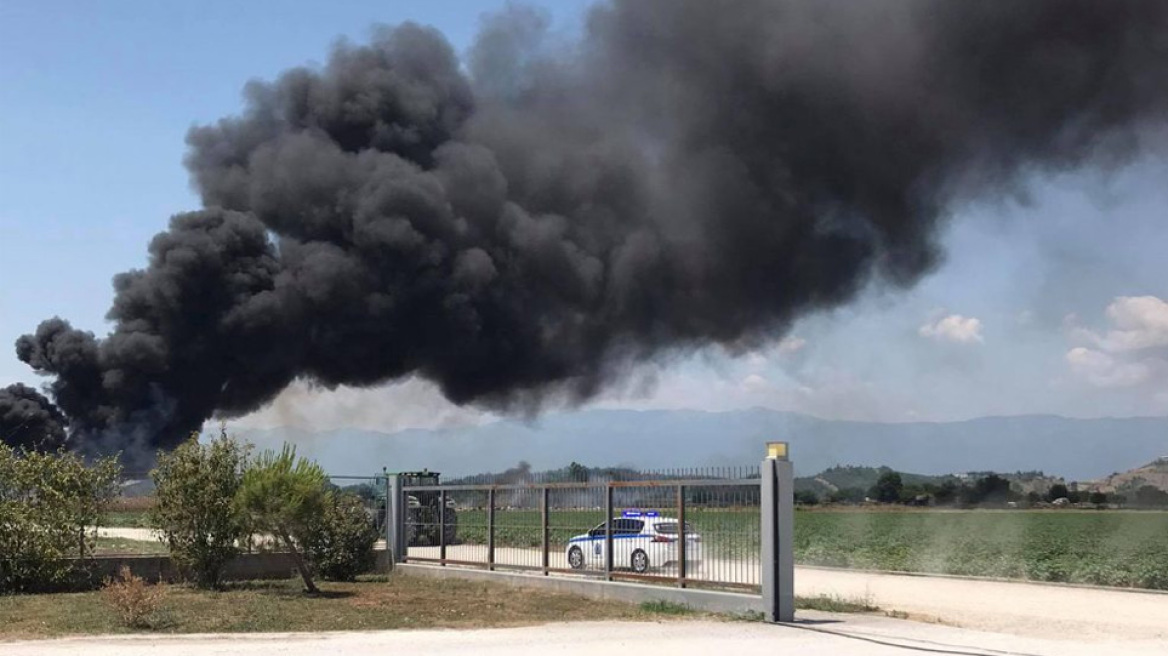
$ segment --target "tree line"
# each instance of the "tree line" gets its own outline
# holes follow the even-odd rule
[[[1150,485],[1141,486],[1130,496],[1123,494],[1109,494],[1098,491],[1090,492],[1070,489],[1063,483],[1055,483],[1044,493],[1033,491],[1024,494],[1012,487],[1009,480],[997,474],[990,473],[974,477],[967,481],[946,480],[940,483],[905,483],[901,474],[895,471],[885,471],[869,488],[853,487],[839,488],[821,496],[810,490],[800,490],[795,493],[796,504],[809,505],[824,503],[857,503],[869,501],[888,504],[970,507],[983,506],[1003,506],[1013,503],[1023,503],[1033,506],[1044,503],[1089,504],[1100,506],[1111,504],[1148,508],[1168,508],[1168,493]]]

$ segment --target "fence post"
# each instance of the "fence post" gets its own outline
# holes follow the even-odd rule
[[[605,553],[604,557],[605,569],[605,579],[611,581],[613,577],[613,521],[612,517],[614,509],[614,500],[613,485],[610,483],[606,485],[605,512]]]
[[[549,564],[550,539],[549,520],[550,508],[549,487],[542,487],[541,502],[541,523],[542,569],[545,576],[549,574]]]
[[[386,475],[385,485],[386,499],[385,535],[386,543],[386,548],[389,552],[391,566],[397,563],[404,562],[406,558],[406,522],[403,505],[403,494],[400,475],[395,473]]]
[[[761,462],[761,560],[762,592],[765,620],[772,622],[794,622],[794,597],[793,580],[794,570],[793,547],[794,511],[793,496],[793,467],[788,457],[787,443],[782,442],[768,442],[768,456]]]
[[[678,586],[682,588],[686,588],[687,568],[687,541],[686,520],[685,489],[685,485],[678,485],[677,490],[678,534]]]
[[[495,544],[496,538],[495,533],[496,515],[495,511],[496,501],[496,490],[492,487],[488,492],[488,506],[487,521],[488,525],[487,548],[487,568],[492,571],[494,570],[495,560]]]
[[[440,562],[442,566],[446,565],[447,550],[446,539],[446,490],[441,490],[439,494],[439,501],[440,505],[439,512],[439,524]]]

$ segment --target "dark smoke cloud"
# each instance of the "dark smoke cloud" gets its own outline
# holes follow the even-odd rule
[[[15,384],[4,388],[0,388],[0,442],[9,446],[25,450],[53,450],[63,445],[66,439],[65,426],[66,418],[52,402],[34,389],[22,384]]]
[[[634,363],[715,344],[738,350],[780,337],[799,315],[845,303],[872,281],[909,286],[938,263],[936,233],[951,210],[966,199],[1020,191],[1027,175],[1088,165],[1115,166],[1137,152],[1143,130],[1161,126],[1168,106],[1168,2],[925,2],[628,0],[597,6],[579,44],[551,40],[541,14],[516,9],[488,21],[464,68],[439,32],[409,24],[378,30],[369,45],[340,44],[323,70],[293,69],[271,83],[249,83],[244,114],[190,131],[187,164],[208,210],[178,216],[152,244],[149,267],[117,277],[112,334],[101,340],[54,319],[17,343],[21,359],[54,379],[52,391],[80,439],[111,445],[131,434],[148,446],[169,446],[213,414],[236,415],[258,408],[298,376],[325,385],[370,385],[414,374],[435,381],[452,402],[531,410],[550,397],[585,400]]]

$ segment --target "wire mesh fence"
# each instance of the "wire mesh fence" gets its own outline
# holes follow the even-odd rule
[[[405,513],[404,528],[407,545],[404,557],[409,562],[571,574],[616,579],[757,590],[760,585],[760,485],[757,468],[732,468],[646,472],[620,470],[619,476],[590,476],[587,481],[571,480],[569,469],[523,480],[504,475],[485,482],[457,480],[439,486],[437,479],[407,482],[403,488]]]
[[[371,523],[373,523],[380,535],[384,536],[387,513],[387,507],[388,489],[386,476],[366,476],[332,475],[328,479],[329,487],[337,493],[349,495],[358,498],[361,502]]]

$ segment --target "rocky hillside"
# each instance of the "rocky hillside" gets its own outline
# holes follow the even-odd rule
[[[1107,493],[1122,492],[1129,492],[1145,485],[1151,485],[1168,492],[1168,456],[1164,456],[1146,465],[1124,472],[1114,474],[1090,483],[1087,487],[1093,490],[1097,490]]]

